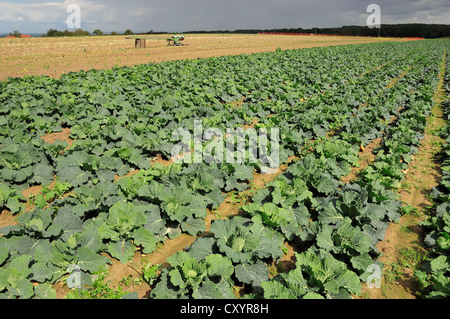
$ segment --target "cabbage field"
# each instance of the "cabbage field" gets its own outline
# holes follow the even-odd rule
[[[447,117],[450,97],[450,40],[425,40],[406,42],[384,42],[206,58],[67,73],[58,79],[41,76],[14,78],[0,83],[0,218],[9,214],[11,221],[0,224],[0,298],[55,298],[58,282],[69,286],[71,299],[89,290],[93,280],[90,275],[112,266],[112,259],[131,264],[136,253],[145,258],[164,249],[167,242],[181,238],[190,238],[189,244],[170,255],[163,265],[146,265],[142,268],[150,299],[340,299],[361,297],[363,286],[379,285],[383,268],[377,244],[384,239],[389,224],[397,222],[402,214],[402,204],[397,193],[409,164],[417,153],[433,106],[440,78],[444,78],[448,100],[442,104]],[[427,232],[425,241],[431,253],[416,276],[428,297],[450,297],[450,205],[447,160],[444,164],[442,185],[431,191],[437,205],[423,225]],[[182,144],[185,150],[210,151],[219,144],[231,151],[232,158],[201,162],[173,161],[173,150],[180,142],[173,133],[181,129],[197,134],[195,123],[218,132],[234,130],[235,134],[225,134],[219,139],[205,138]],[[276,150],[280,166],[267,170],[267,158],[260,156],[253,160],[248,151],[234,147],[242,140],[248,148],[254,143],[245,133],[250,130],[266,131],[276,128],[279,143],[269,142],[270,151]],[[235,212],[221,215],[219,208],[227,198],[239,195],[242,202]],[[374,159],[362,166],[360,152],[375,143]],[[70,138],[47,142],[46,136],[68,130]],[[263,186],[254,187],[255,176],[268,178]],[[26,199],[23,193],[37,186],[41,190]],[[272,269],[282,263],[290,265],[277,272]],[[289,246],[294,251],[287,261]]]

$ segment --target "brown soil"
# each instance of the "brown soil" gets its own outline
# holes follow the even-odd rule
[[[70,148],[74,141],[70,138],[69,137],[71,133],[71,129],[69,128],[63,128],[61,132],[57,132],[48,134],[41,137],[46,143],[52,144],[56,142],[58,140],[64,141],[68,143],[68,148],[69,146]]]
[[[410,267],[399,266],[399,261],[401,257],[401,249],[412,249],[424,251],[421,245],[423,237],[422,231],[418,224],[420,217],[413,215],[403,215],[398,223],[391,223],[386,231],[384,240],[377,245],[377,247],[382,255],[379,259],[385,266],[382,271],[383,276],[381,281],[381,285],[379,289],[370,289],[363,283],[363,294],[366,293],[370,299],[416,299],[416,294],[419,288],[414,278],[414,270]],[[399,278],[394,278],[396,273]]]
[[[40,194],[43,188],[41,185],[36,185],[38,186],[32,186],[22,191],[22,194],[25,199],[27,199],[25,206],[24,212],[29,212],[33,210],[34,208],[34,206],[31,200],[28,199],[31,197]]]
[[[107,69],[116,66],[132,66],[137,64],[156,63],[172,60],[191,59],[218,56],[256,53],[261,52],[274,51],[278,48],[284,49],[296,49],[323,46],[390,41],[410,41],[406,39],[395,39],[371,37],[304,36],[260,35],[219,34],[194,34],[186,36],[185,42],[190,46],[178,47],[167,47],[166,35],[144,36],[152,38],[147,40],[147,48],[134,48],[134,39],[126,39],[125,36],[75,37],[12,39],[0,38],[0,80],[5,80],[9,77],[21,77],[27,75],[45,75],[58,78],[64,73],[95,69]]]
[[[114,178],[114,179],[116,182],[122,178],[129,177],[135,175],[140,171],[138,170],[133,170],[128,173],[122,176],[116,175],[115,173]]]
[[[291,270],[295,269],[295,261],[296,263],[295,254],[297,252],[299,252],[298,248],[294,245],[288,242],[285,242],[284,245],[286,247],[286,251],[284,255],[278,260],[273,262],[276,266],[278,272],[287,272]]]
[[[5,226],[15,225],[17,222],[16,216],[12,214],[9,210],[3,210],[0,214],[0,228],[7,227]]]
[[[124,291],[132,292],[135,291],[138,295],[139,298],[149,297],[151,289],[150,285],[142,280],[142,269],[144,269],[146,265],[161,265],[162,267],[166,267],[170,266],[166,263],[167,258],[179,251],[183,250],[194,242],[197,237],[191,236],[187,234],[183,234],[173,239],[166,239],[163,244],[152,253],[148,255],[143,254],[139,252],[135,254],[133,261],[126,264],[121,263],[112,257],[111,259],[113,263],[109,268],[109,274],[108,278],[111,282],[110,288],[116,289],[120,285]],[[134,279],[138,279],[137,284],[125,285],[120,282],[127,277],[132,278],[132,283]]]

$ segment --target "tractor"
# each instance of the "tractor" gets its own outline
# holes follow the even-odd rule
[[[185,44],[181,42],[184,41],[185,37],[182,33],[181,35],[174,34],[172,37],[167,39],[168,43],[168,46],[185,46],[189,44]]]

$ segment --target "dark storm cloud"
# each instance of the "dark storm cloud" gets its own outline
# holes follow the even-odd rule
[[[381,23],[405,23],[410,22],[450,24],[450,0],[317,0],[313,1],[297,0],[149,0],[95,0],[35,1],[31,0],[9,1],[0,1],[0,33],[14,29],[43,32],[51,28],[65,29],[66,9],[69,4],[79,4],[82,10],[82,28],[89,30],[99,28],[105,31],[122,31],[129,27],[135,31],[150,31],[227,30],[248,29],[331,27],[346,25],[364,25],[369,14],[365,11],[369,4],[374,3],[381,7]]]

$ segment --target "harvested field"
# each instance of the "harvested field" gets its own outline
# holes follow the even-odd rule
[[[58,78],[61,74],[83,70],[111,68],[115,66],[132,66],[137,64],[156,63],[172,60],[191,59],[228,55],[247,54],[270,51],[275,51],[278,47],[282,50],[308,48],[325,46],[388,41],[409,41],[405,39],[376,38],[362,37],[305,36],[267,35],[201,34],[187,34],[185,42],[190,46],[180,47],[168,47],[164,35],[144,36],[149,37],[146,48],[134,48],[134,39],[126,39],[124,35],[117,36],[50,38],[36,38],[12,39],[0,38],[0,80],[4,80],[8,77],[19,77],[27,75],[45,75]]]

